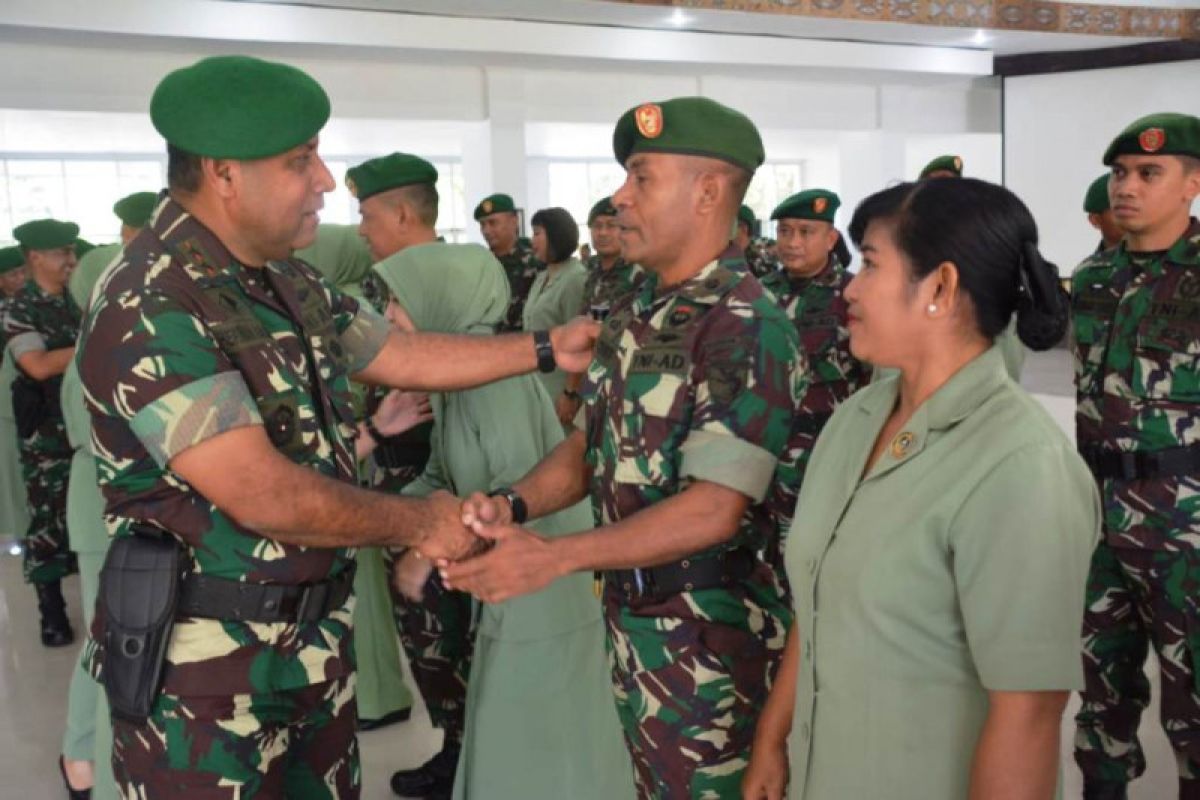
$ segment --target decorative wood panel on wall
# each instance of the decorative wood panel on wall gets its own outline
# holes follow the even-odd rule
[[[1200,10],[1090,4],[1036,0],[606,0],[610,2],[702,10],[722,10],[856,21],[883,21],[900,23],[1020,31],[1140,37],[1200,39]]]

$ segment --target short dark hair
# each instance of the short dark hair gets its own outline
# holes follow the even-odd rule
[[[439,195],[435,185],[426,183],[405,185],[398,189],[398,194],[416,213],[422,224],[431,227],[435,226],[438,218],[439,208]]]
[[[548,242],[548,258],[550,263],[558,263],[570,257],[579,246],[579,228],[575,220],[566,209],[559,207],[552,207],[538,210],[531,219],[531,225],[543,228]]]
[[[1181,155],[1177,157],[1182,161],[1185,174],[1190,174],[1190,173],[1200,169],[1200,157],[1189,155]]]
[[[167,149],[168,160],[167,171],[167,183],[170,190],[189,194],[194,193],[200,189],[202,171],[201,164],[201,157],[168,144]]]
[[[1019,338],[1033,350],[1044,350],[1057,344],[1066,333],[1069,304],[1059,281],[1057,268],[1040,257],[1036,224],[1026,205],[1008,189],[978,179],[964,178],[899,184],[866,198],[856,209],[849,230],[854,243],[859,247],[871,221],[888,221],[894,224],[893,241],[907,259],[914,284],[933,272],[942,263],[951,262],[957,267],[960,284],[970,299],[979,331],[990,340],[1002,332],[1016,312]]]

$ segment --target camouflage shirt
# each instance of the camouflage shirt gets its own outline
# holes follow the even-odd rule
[[[81,312],[67,290],[58,295],[50,295],[31,279],[8,301],[2,319],[8,345],[15,358],[30,352],[55,350],[74,346],[79,331]]]
[[[1152,451],[1200,444],[1200,221],[1193,219],[1187,232],[1165,253],[1131,253],[1123,244],[1087,259],[1072,276],[1073,348],[1077,400],[1076,423],[1078,444],[1082,450],[1097,448],[1124,451]],[[1200,481],[1193,475],[1136,480],[1104,479],[1102,488],[1106,539],[1114,546],[1173,550],[1200,547]]]
[[[806,389],[807,371],[795,329],[759,283],[747,275],[741,254],[732,248],[680,285],[658,289],[655,275],[648,275],[635,295],[609,315],[596,346],[595,356],[581,390],[588,462],[593,472],[591,492],[600,522],[610,525],[684,490],[692,480],[707,480],[735,489],[753,499],[733,540],[698,555],[702,556],[740,545],[759,550],[776,534],[764,502],[777,478],[792,419]]]
[[[519,240],[513,251],[498,258],[505,271],[510,287],[510,303],[499,331],[521,331],[525,302],[534,281],[545,265],[537,258],[525,240]]]
[[[300,260],[273,262],[259,270],[241,266],[213,234],[170,199],[100,281],[86,323],[78,362],[92,423],[99,480],[106,501],[105,521],[111,535],[128,536],[133,522],[144,521],[169,531],[184,543],[191,571],[244,582],[298,584],[322,581],[350,567],[353,550],[302,547],[273,541],[243,527],[173,473],[168,463],[183,450],[237,427],[263,424],[273,445],[291,461],[342,482],[356,481],[353,441],[355,420],[348,375],[364,367],[381,349],[389,327],[377,314],[337,291]],[[182,617],[176,623],[168,651],[164,691],[187,695],[218,695],[285,690],[340,677],[351,672],[351,601],[323,620],[310,623],[254,623]],[[92,640],[103,642],[104,614],[98,612]],[[100,652],[91,665],[97,674],[104,659]]]
[[[827,267],[811,278],[794,278],[783,269],[777,269],[762,278],[762,285],[779,303],[795,326],[808,362],[808,387],[800,410],[794,419],[787,457],[781,462],[795,468],[779,482],[780,495],[771,501],[783,535],[790,526],[804,472],[817,437],[837,406],[859,388],[870,382],[871,370],[850,353],[847,323],[847,303],[843,294],[853,275],[831,254]]]
[[[588,273],[584,286],[582,307],[580,313],[587,316],[594,307],[610,310],[621,300],[629,295],[640,286],[645,278],[645,273],[637,264],[629,264],[619,257],[608,270],[602,269],[600,256],[594,255],[586,263]]]
[[[777,257],[773,254],[777,243],[773,240],[765,237],[753,237],[746,248],[745,255],[746,265],[750,272],[760,279],[766,275],[778,270],[780,266]]]

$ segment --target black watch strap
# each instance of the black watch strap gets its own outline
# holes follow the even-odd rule
[[[385,438],[376,426],[371,415],[367,415],[363,422],[364,427],[369,437],[378,445],[383,444]]]
[[[525,523],[528,517],[528,511],[526,503],[520,495],[511,487],[500,487],[488,493],[489,498],[498,496],[503,497],[508,500],[511,508],[513,522],[520,524]]]
[[[537,366],[539,371],[543,373],[549,373],[554,372],[557,367],[548,331],[543,330],[534,332],[533,337],[535,349],[537,356]]]

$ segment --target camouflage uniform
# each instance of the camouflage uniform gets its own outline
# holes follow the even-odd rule
[[[355,483],[357,472],[353,449],[355,418],[348,375],[366,365],[383,345],[389,327],[378,315],[332,288],[302,261],[281,261],[253,270],[240,266],[216,237],[169,199],[97,287],[78,358],[92,422],[98,473],[106,503],[105,520],[111,536],[129,536],[134,521],[147,521],[173,533],[184,545],[190,571],[246,583],[309,584],[344,575],[355,557],[352,549],[308,548],[269,540],[241,526],[172,473],[166,465],[181,450],[238,426],[264,424],[273,446],[294,462],[336,480]],[[281,797],[357,797],[360,772],[354,734],[351,596],[342,607],[313,622],[254,623],[179,616],[169,642],[163,686],[146,725],[115,720],[114,769],[126,796]],[[104,667],[105,613],[100,607],[93,626],[89,667],[98,678]]]
[[[509,282],[511,296],[504,323],[500,326],[500,332],[522,330],[524,304],[536,277],[545,266],[534,254],[527,240],[521,239],[510,253],[497,257],[504,269]]]
[[[582,391],[588,461],[593,471],[591,493],[601,523],[612,524],[683,491],[697,474],[713,474],[705,465],[737,463],[740,476],[761,470],[761,485],[738,487],[750,495],[766,493],[778,458],[784,451],[791,419],[804,393],[805,369],[795,330],[757,281],[747,275],[741,254],[732,248],[681,285],[659,290],[655,276],[649,276],[637,292],[608,316]],[[770,566],[755,559],[753,574],[726,587],[686,591],[660,599],[628,601],[619,587],[607,579],[603,598],[615,695],[641,798],[721,798],[737,796],[755,726],[784,644],[791,613]],[[760,553],[777,533],[760,495],[750,506],[732,540],[688,557],[695,562],[738,548]],[[736,488],[738,478],[722,476]]]
[[[434,572],[427,584],[421,602],[414,602],[399,592],[389,580],[394,620],[414,678],[427,707],[433,726],[444,730],[446,744],[454,748],[461,747],[465,720],[466,688],[473,648],[472,603],[470,594],[446,590],[438,573]],[[428,423],[394,438],[395,467],[382,464],[379,449],[375,454],[371,481],[373,488],[396,494],[422,474],[430,453],[429,441],[434,423]],[[389,574],[406,549],[385,549],[383,555]]]
[[[794,278],[782,269],[775,270],[762,279],[762,285],[779,303],[795,326],[808,362],[808,386],[802,406],[794,419],[787,454],[781,461],[781,475],[770,504],[779,532],[778,549],[767,553],[766,558],[783,575],[783,539],[790,528],[805,470],[817,437],[837,406],[861,387],[870,382],[871,372],[868,366],[854,358],[850,351],[847,321],[848,306],[843,293],[853,276],[832,253],[827,266],[812,278]]]
[[[66,494],[72,454],[58,401],[61,378],[55,377],[43,383],[54,388],[49,394],[54,400],[56,412],[47,415],[34,433],[19,442],[23,478],[27,489],[30,520],[25,539],[24,574],[29,583],[50,583],[76,571],[74,556],[69,550],[66,520]],[[31,279],[13,298],[7,310],[4,326],[9,339],[8,346],[14,359],[28,352],[73,347],[79,330],[81,312],[67,291],[56,296],[47,294]]]
[[[1136,735],[1141,714],[1149,701],[1149,685],[1143,671],[1149,642],[1155,646],[1162,670],[1162,722],[1177,756],[1180,777],[1195,791],[1200,790],[1200,694],[1196,664],[1200,654],[1200,475],[1194,469],[1184,474],[1129,479],[1108,477],[1100,481],[1104,513],[1104,538],[1093,556],[1083,630],[1086,685],[1078,721],[1075,757],[1087,780],[1123,783],[1142,774],[1146,763]],[[1200,444],[1200,288],[1200,222],[1193,220],[1186,234],[1165,254],[1135,254],[1122,245],[1087,259],[1073,276],[1074,354],[1077,395],[1077,439],[1084,456],[1097,449],[1144,453]]]
[[[592,308],[610,310],[622,299],[630,294],[641,285],[645,278],[645,273],[637,264],[628,264],[620,256],[608,270],[602,269],[600,256],[594,255],[588,261],[586,265],[588,272],[584,287],[581,314],[588,315]]]
[[[776,246],[775,241],[765,237],[752,237],[745,251],[745,258],[747,267],[750,272],[760,279],[781,268],[778,259],[772,252]]]

